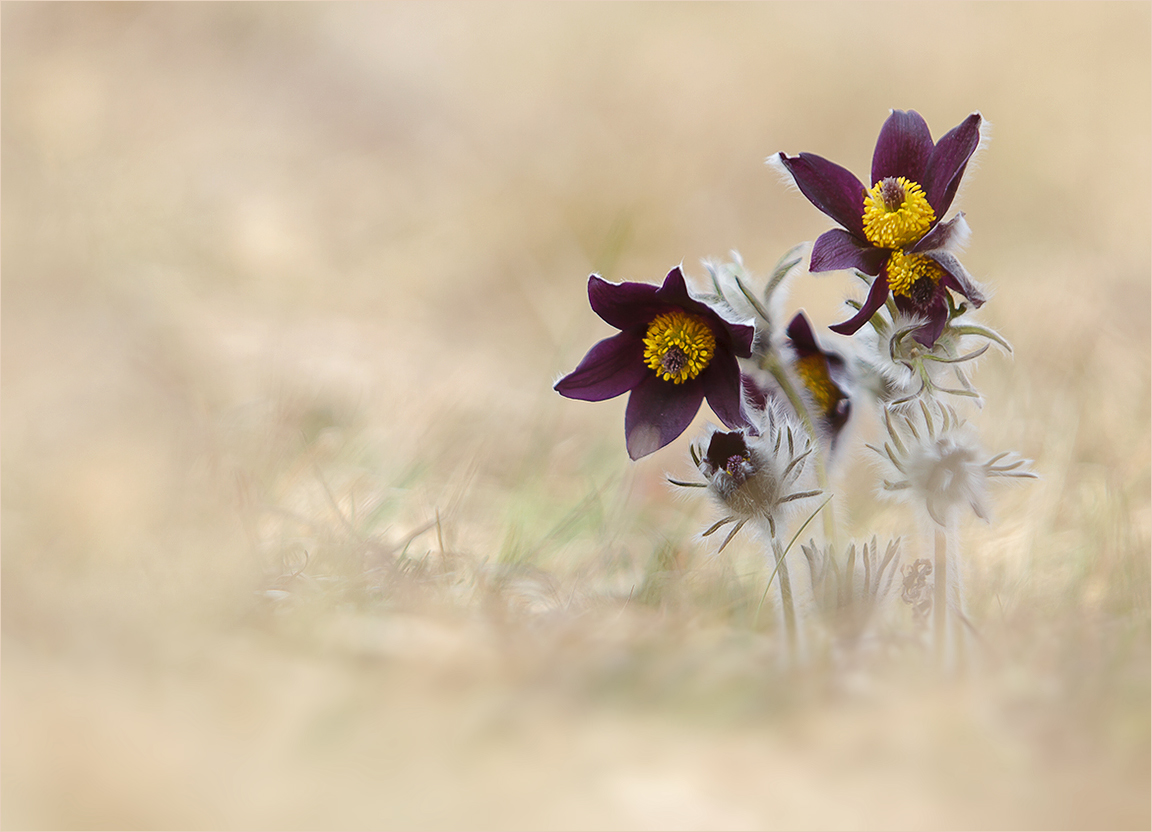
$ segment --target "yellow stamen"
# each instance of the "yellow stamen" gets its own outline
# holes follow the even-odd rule
[[[827,360],[820,354],[811,354],[798,359],[795,366],[797,373],[822,413],[828,414],[833,412],[841,397],[840,392],[832,380],[828,371]]]
[[[917,288],[918,282],[928,280],[933,288],[938,284],[943,274],[936,262],[930,258],[922,255],[909,254],[897,249],[891,255],[888,262],[887,275],[889,288],[893,294],[909,298],[921,297],[928,293],[923,290],[929,288],[926,283]]]
[[[715,338],[710,327],[702,317],[690,314],[680,309],[674,309],[658,316],[649,324],[644,341],[644,362],[664,380],[679,384],[694,378],[706,368],[715,354]]]
[[[903,177],[894,178],[890,177],[876,183],[865,198],[863,220],[865,237],[876,246],[884,248],[901,248],[917,241],[928,231],[936,217],[920,185]]]

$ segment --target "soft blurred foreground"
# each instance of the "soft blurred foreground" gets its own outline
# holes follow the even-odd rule
[[[1148,3],[916,4],[7,4],[2,5],[3,304],[2,823],[4,828],[1150,828],[1150,276],[1152,77]],[[586,275],[657,282],[677,262],[703,286],[700,260],[736,250],[762,276],[793,243],[816,238],[830,223],[762,164],[771,152],[812,150],[863,174],[890,107],[919,109],[938,136],[978,108],[994,129],[958,200],[975,232],[964,263],[996,292],[980,316],[1014,342],[1015,356],[989,355],[977,374],[987,404],[972,417],[988,448],[1030,456],[1043,478],[995,492],[995,523],[965,523],[970,610],[981,641],[966,676],[940,678],[899,596],[890,599],[881,635],[789,670],[773,617],[760,607],[767,574],[753,541],[741,537],[715,558],[714,507],[670,492],[664,475],[691,476],[686,447],[711,414],[670,447],[634,465],[624,453],[623,399],[593,405],[559,398],[550,388],[607,329],[586,306]],[[856,539],[902,537],[908,561],[924,545],[907,509],[875,499],[876,470],[861,446],[876,430],[863,403],[836,485],[838,514]],[[828,344],[851,280],[826,274],[793,282],[790,308],[804,307]]]

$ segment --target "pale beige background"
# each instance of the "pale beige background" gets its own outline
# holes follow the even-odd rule
[[[8,828],[578,828],[1148,828],[1149,810],[1150,5],[1109,3],[544,4],[4,4],[2,8],[3,314],[3,827]],[[586,307],[586,276],[655,281],[678,262],[700,281],[700,260],[736,250],[762,276],[788,247],[828,229],[830,222],[762,164],[776,150],[818,152],[864,175],[880,125],[891,107],[919,109],[938,136],[978,108],[993,130],[958,199],[975,232],[964,262],[995,291],[981,317],[1014,341],[1016,357],[990,356],[977,376],[988,402],[976,421],[988,445],[1032,456],[1044,480],[1000,493],[994,526],[967,525],[972,610],[989,644],[982,671],[964,683],[938,683],[912,651],[783,673],[773,633],[746,614],[762,585],[749,542],[714,560],[693,536],[715,516],[705,503],[678,501],[662,483],[665,470],[685,474],[687,438],[636,466],[623,453],[623,399],[599,404],[565,401],[549,389],[607,329]],[[863,453],[848,454],[840,486],[851,535],[914,532],[900,508],[873,501],[874,473]],[[791,299],[821,327],[839,318],[849,278],[829,275],[796,281]]]

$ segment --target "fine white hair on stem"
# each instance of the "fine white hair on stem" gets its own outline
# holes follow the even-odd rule
[[[764,292],[755,292],[752,286],[764,283],[748,271],[739,252],[735,250],[730,251],[728,262],[708,258],[701,261],[708,273],[718,302],[716,306],[723,317],[734,323],[742,323],[756,326],[758,339],[771,341],[778,346],[784,336],[785,305],[789,285],[808,255],[809,243],[802,243],[795,246],[782,256],[768,279]]]

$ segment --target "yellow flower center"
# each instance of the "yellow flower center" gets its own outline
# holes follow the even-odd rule
[[[920,185],[903,177],[888,177],[876,183],[865,198],[863,219],[864,233],[868,240],[876,246],[884,248],[901,248],[917,241],[928,231],[936,217]]]
[[[889,288],[893,294],[909,298],[921,306],[927,303],[943,275],[941,268],[931,258],[921,255],[909,254],[897,249],[889,257],[887,274]]]
[[[795,366],[797,373],[805,386],[822,412],[826,414],[833,412],[841,396],[839,391],[833,382],[828,371],[827,360],[819,354],[812,354],[798,359]]]
[[[702,317],[690,314],[680,309],[674,309],[655,318],[648,327],[644,341],[644,361],[662,379],[680,384],[696,377],[706,368],[715,354],[715,338],[710,327]]]

